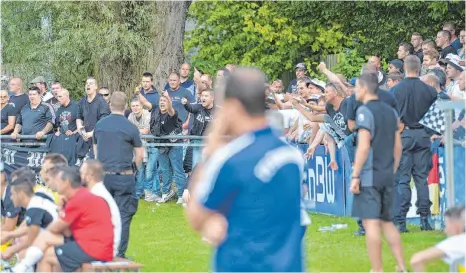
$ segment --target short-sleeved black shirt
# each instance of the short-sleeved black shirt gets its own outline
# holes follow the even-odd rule
[[[424,127],[418,122],[420,121],[437,98],[438,94],[434,88],[424,83],[418,78],[408,77],[391,89],[396,98],[401,122],[412,129],[420,129]]]
[[[172,116],[169,115],[168,112],[162,114],[159,109],[158,111],[152,111],[151,114],[150,126],[151,132],[154,136],[180,135],[182,132],[181,128],[182,122],[178,117],[178,113],[175,109],[175,114]],[[171,139],[168,141],[173,143],[183,141],[180,139]],[[167,141],[158,141],[161,142],[169,142]]]
[[[19,115],[17,117],[16,124],[22,125],[21,135],[34,135],[38,132],[44,129],[48,122],[53,124],[53,116],[50,107],[43,103],[40,103],[36,108],[32,109],[30,104],[25,105],[21,110]]]
[[[348,102],[346,116],[347,120],[352,120],[354,121],[356,117],[356,112],[358,108],[362,105],[363,105],[362,102],[356,100],[355,94],[354,93],[349,97],[348,98]],[[396,98],[395,97],[390,91],[387,91],[379,88],[377,92],[378,96],[378,100],[387,104],[397,111],[398,111]]]
[[[106,116],[110,114],[110,110],[108,105],[104,98],[100,94],[96,94],[95,98],[90,102],[88,102],[87,96],[81,99],[79,103],[78,119],[83,120],[84,126],[86,131],[89,132],[93,130],[97,122]]]
[[[55,126],[59,129],[61,133],[65,133],[68,130],[74,131],[77,129],[76,120],[78,116],[79,109],[79,105],[74,101],[70,101],[70,102],[67,106],[63,106],[63,105],[59,107],[56,113],[56,117]]]
[[[351,133],[346,123],[346,118],[345,118],[347,106],[348,99],[344,99],[341,103],[339,108],[336,111],[332,105],[327,103],[325,107],[326,110],[328,115],[332,118],[335,123],[345,134],[346,135],[350,135]]]
[[[378,100],[369,101],[369,102],[358,108],[356,116],[356,130],[367,129],[371,134],[371,147],[370,152],[363,166],[360,176],[360,180],[363,187],[374,186],[378,187],[383,186],[394,186],[395,181],[394,168],[394,153],[395,135],[398,128],[398,118],[395,110],[387,104]]]
[[[3,108],[1,110],[1,127],[0,129],[4,129],[8,124],[8,117],[15,116],[16,116],[16,110],[14,106],[10,104],[8,104]]]
[[[97,144],[97,159],[101,161],[106,171],[115,172],[120,172],[132,169],[133,155],[134,148],[142,146],[139,129],[127,119],[124,115],[110,114],[110,115],[98,121],[95,127],[93,140],[94,144]]]
[[[49,224],[53,222],[56,217],[57,219],[58,210],[56,205],[53,200],[44,197],[36,193],[31,199],[27,208],[24,219],[28,226],[35,225],[33,226],[38,226],[43,229],[47,228]]]
[[[450,45],[446,47],[440,51],[440,59],[445,59],[448,54],[453,54],[457,55],[457,50],[451,45]]]
[[[17,96],[13,95],[10,96],[9,103],[13,105],[15,108],[15,114],[18,115],[22,108],[27,104],[29,104],[29,99],[28,95],[23,93],[23,94]]]

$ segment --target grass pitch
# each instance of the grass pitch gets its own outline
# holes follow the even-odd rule
[[[129,248],[126,256],[133,258],[136,262],[144,264],[143,272],[165,271],[190,272],[206,272],[210,270],[209,266],[211,262],[211,248],[189,227],[182,207],[171,202],[166,204],[149,203],[144,201],[140,201],[138,211],[132,222]],[[355,220],[348,218],[340,218],[315,214],[311,214],[312,222],[307,231],[306,238],[307,272],[369,272],[370,268],[364,237],[357,237],[352,234],[358,229]],[[433,245],[446,237],[440,232],[421,232],[418,227],[410,226],[410,233],[401,235],[407,264],[412,255],[416,252]],[[385,242],[383,253],[385,272],[395,272],[395,262],[388,247]],[[322,226],[329,226],[336,223],[347,223],[349,228],[330,232],[319,232],[318,228]],[[428,272],[448,272],[448,267],[440,261],[427,267]]]

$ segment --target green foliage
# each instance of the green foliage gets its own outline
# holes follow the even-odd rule
[[[48,81],[57,80],[62,82],[64,87],[68,89],[75,98],[83,95],[84,87],[84,82],[87,76],[95,76],[98,80],[111,74],[110,79],[134,80],[132,73],[152,45],[153,31],[151,25],[151,17],[147,15],[154,10],[155,3],[139,1],[112,2],[100,2],[96,1],[78,2],[57,1],[47,2],[32,1],[28,2],[17,2],[7,1],[2,4],[2,37],[4,70],[22,77],[28,81],[38,75],[45,75]],[[117,88],[123,88],[123,84],[119,83]],[[50,27],[45,26],[43,22],[48,22]],[[100,81],[103,85],[107,83]]]
[[[398,44],[403,41],[409,42],[413,32],[419,32],[427,39],[432,39],[445,21],[452,21],[464,27],[465,9],[465,1],[432,2],[424,1],[326,1],[298,1],[284,2],[280,1],[252,2],[214,1],[216,2],[197,1],[190,6],[189,14],[197,23],[196,28],[188,34],[190,38],[185,42],[185,52],[195,47],[199,53],[191,58],[194,63],[208,64],[210,73],[228,63],[234,63],[244,65],[255,65],[261,68],[271,77],[276,77],[286,71],[291,71],[296,63],[302,61],[308,64],[310,75],[315,75],[313,71],[324,55],[342,53],[344,48],[357,49],[339,57],[344,63],[337,67],[352,76],[360,68],[359,63],[364,56],[377,55],[385,59],[395,58]],[[346,66],[354,64],[359,67],[353,69]]]
[[[338,24],[330,26],[322,26],[317,23],[303,25],[295,20],[284,11],[291,2],[249,2],[217,1],[212,2],[196,1],[191,6],[189,15],[198,22],[197,27],[191,32],[187,34],[190,38],[185,43],[186,52],[192,48],[199,48],[199,53],[192,58],[194,66],[200,63],[210,63],[209,70],[211,74],[228,63],[259,66],[269,76],[273,78],[278,77],[282,72],[292,70],[297,60],[304,61],[311,65],[320,62],[320,56],[341,51],[345,45],[349,45],[351,39],[340,31],[342,26]],[[215,70],[210,70],[211,66]]]
[[[358,76],[360,74],[362,65],[367,62],[367,58],[363,58],[356,49],[354,50],[348,50],[344,52],[339,54],[338,59],[338,64],[332,67],[332,71],[336,73],[340,73],[344,75],[348,79]]]

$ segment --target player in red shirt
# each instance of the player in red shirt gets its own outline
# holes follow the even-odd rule
[[[43,234],[29,247],[23,260],[13,268],[13,272],[23,272],[38,262],[37,272],[48,272],[55,271],[72,272],[76,270],[84,263],[95,261],[111,261],[113,257],[113,226],[111,220],[111,215],[109,207],[103,198],[92,194],[89,190],[83,187],[78,171],[69,167],[56,167],[50,171],[50,176],[56,183],[57,192],[64,197],[66,204],[58,220],[51,224]],[[72,234],[73,239],[63,237]]]

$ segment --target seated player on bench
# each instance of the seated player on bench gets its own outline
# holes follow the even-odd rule
[[[57,167],[50,170],[49,178],[54,181],[57,191],[66,201],[64,210],[59,213],[59,218],[51,224],[47,228],[26,251],[25,257],[13,268],[13,272],[23,272],[37,263],[37,272],[73,272],[80,268],[83,264],[95,261],[111,261],[113,257],[113,247],[114,235],[109,206],[104,199],[91,193],[88,189],[84,188],[79,173],[76,169],[68,167]],[[71,231],[72,239],[63,237]]]
[[[15,207],[11,199],[11,188],[8,182],[7,175],[6,175],[3,162],[0,162],[0,176],[1,210],[1,230],[2,234],[6,232],[12,231],[21,223],[22,217],[22,209],[19,207]],[[3,241],[2,239],[0,251],[3,252],[10,245],[10,241],[7,240]]]
[[[15,207],[21,207],[26,209],[24,220],[18,229],[11,231],[5,231],[1,233],[2,242],[15,239],[25,236],[1,253],[3,259],[10,259],[13,255],[21,252],[29,247],[43,230],[58,217],[58,212],[57,207],[53,200],[48,197],[44,197],[39,194],[35,194],[33,188],[35,184],[35,174],[30,170],[17,170],[12,175],[14,178],[10,184],[11,190],[11,198]],[[33,272],[33,268],[28,268],[26,272]]]

